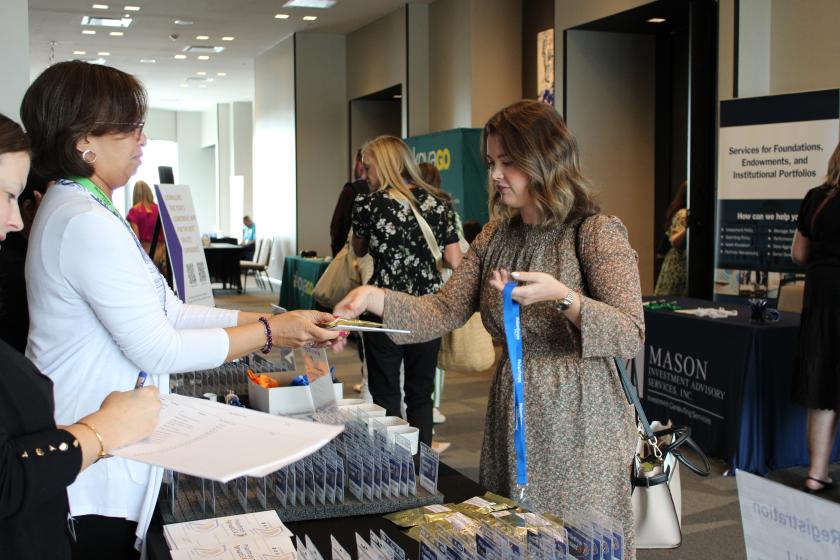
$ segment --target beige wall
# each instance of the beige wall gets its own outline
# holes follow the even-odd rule
[[[176,119],[178,150],[178,175],[175,180],[181,184],[189,185],[199,226],[201,232],[211,232],[216,224],[214,220],[217,216],[218,200],[216,196],[215,159],[215,146],[202,147],[202,113],[180,111],[175,113]]]
[[[0,73],[3,77],[3,84],[0,88],[0,112],[15,121],[20,123],[19,110],[24,94],[30,83],[29,48],[28,0],[3,0],[0,4],[0,21],[5,22],[0,39],[0,50],[5,55],[0,58]]]
[[[567,40],[568,104],[569,108],[568,123],[578,138],[583,171],[595,186],[602,211],[619,217],[627,227],[631,244],[638,254],[642,293],[653,293],[654,217],[654,92],[655,41],[652,36],[584,31],[569,31]]]
[[[348,147],[346,88],[345,35],[296,34],[295,56],[296,72],[296,119],[298,124],[296,138],[297,168],[297,250],[316,250],[319,255],[330,255],[329,223],[341,187],[347,179],[346,162]]]
[[[430,5],[429,26],[430,59],[429,90],[430,109],[429,132],[471,126],[471,80],[470,63],[471,57],[470,0],[438,0]]]
[[[780,93],[835,88],[840,87],[840,72],[837,65],[840,60],[840,34],[837,29],[840,18],[840,0],[772,0],[770,91],[775,94]]]
[[[407,101],[404,105],[408,113],[406,135],[413,136],[429,132],[430,107],[429,90],[430,55],[429,26],[429,5],[412,3],[407,6],[408,28],[408,74]]]
[[[253,217],[259,228],[258,235],[275,238],[269,271],[274,278],[282,277],[283,256],[295,252],[297,220],[296,203],[295,111],[294,60],[294,37],[288,37],[275,46],[256,57],[254,69],[255,80],[254,99],[254,139],[253,150],[254,160]]]
[[[231,106],[232,168],[231,175],[243,176],[244,183],[243,214],[248,215],[253,214],[253,194],[252,190],[253,176],[253,155],[252,151],[253,133],[253,104],[249,102],[232,102]],[[240,222],[238,218],[235,223],[231,223],[231,233],[238,238],[241,234]]]
[[[352,99],[382,90],[395,85],[405,83],[406,67],[406,11],[401,8],[347,35],[346,44],[347,72],[347,83],[346,98]]]
[[[489,118],[501,108],[521,99],[522,51],[521,47],[522,9],[522,0],[473,0],[471,7],[471,51],[472,55],[471,76],[471,127],[482,127]]]

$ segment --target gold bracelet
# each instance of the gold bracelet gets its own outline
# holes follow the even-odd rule
[[[109,457],[109,456],[105,451],[104,443],[101,436],[94,426],[86,422],[82,421],[78,421],[75,423],[90,429],[99,441],[100,449],[97,455],[97,458],[95,462],[101,459]]]

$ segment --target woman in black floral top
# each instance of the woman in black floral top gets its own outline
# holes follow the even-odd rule
[[[372,193],[357,196],[353,212],[353,247],[357,255],[371,254],[374,262],[374,272],[369,284],[418,296],[436,293],[443,284],[433,256],[409,203],[415,205],[431,229],[443,255],[444,264],[452,268],[459,264],[461,256],[452,208],[448,195],[423,181],[410,151],[399,138],[381,135],[363,148],[363,158]],[[408,422],[420,430],[420,441],[430,445],[432,437],[432,398],[434,374],[440,342],[439,338],[425,343],[397,345],[384,334],[365,333],[364,340],[370,390],[375,403],[386,408],[388,416],[401,416],[400,364],[405,363],[405,403]]]

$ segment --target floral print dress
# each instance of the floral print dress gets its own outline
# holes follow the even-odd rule
[[[372,193],[357,195],[353,209],[352,226],[354,236],[368,241],[368,250],[374,261],[374,273],[368,284],[414,295],[424,295],[438,292],[442,286],[441,277],[436,268],[435,260],[408,202],[395,199],[389,193],[389,189],[381,189]],[[415,204],[431,228],[442,253],[446,245],[459,242],[451,204],[438,199],[420,187],[414,187],[410,190],[416,199]]]

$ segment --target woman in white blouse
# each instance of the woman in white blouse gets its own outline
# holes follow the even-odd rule
[[[146,137],[142,131],[147,99],[143,86],[134,77],[113,68],[75,61],[55,64],[39,75],[24,97],[20,113],[32,143],[33,167],[58,182],[45,196],[32,228],[26,270],[31,322],[26,355],[55,383],[56,423],[64,425],[95,410],[110,391],[132,389],[141,370],[149,373],[150,383],[158,383],[162,392],[168,391],[166,374],[211,368],[252,351],[278,346],[330,345],[340,334],[317,327],[333,317],[316,312],[293,312],[275,317],[183,304],[168,287],[111,201],[113,191],[125,185],[139,166]],[[145,535],[160,487],[161,469],[114,457],[94,464],[68,488],[74,558],[129,558],[137,555],[136,549]]]

